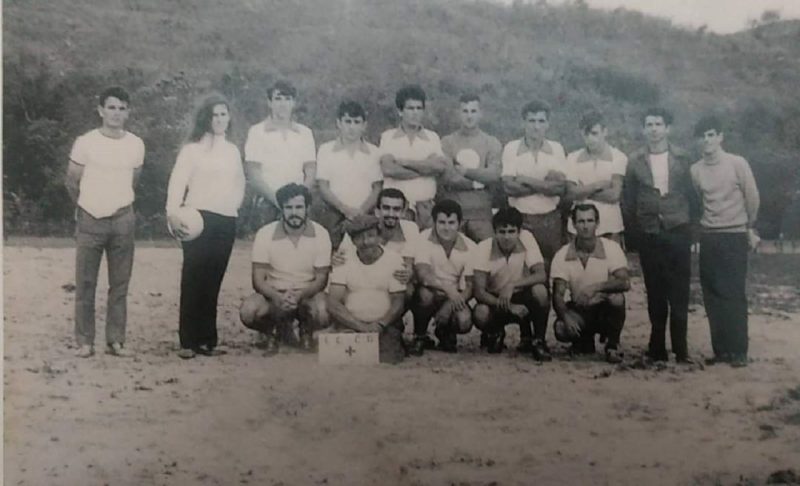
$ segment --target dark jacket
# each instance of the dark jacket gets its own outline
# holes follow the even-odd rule
[[[625,175],[622,196],[622,207],[626,228],[638,233],[658,233],[664,230],[668,230],[694,222],[699,215],[699,206],[697,196],[692,186],[689,168],[691,164],[687,154],[669,145],[668,163],[669,167],[669,191],[663,197],[653,183],[653,177],[649,162],[649,153],[646,148],[630,156]]]

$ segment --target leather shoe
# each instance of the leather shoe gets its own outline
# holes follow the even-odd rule
[[[109,343],[106,349],[106,353],[113,356],[126,358],[128,357],[132,357],[133,353],[123,347],[123,344],[119,343]]]
[[[75,356],[81,358],[86,358],[90,357],[94,355],[94,346],[87,344],[81,345],[75,353]]]
[[[532,345],[531,353],[533,358],[537,361],[542,362],[547,362],[552,361],[552,356],[545,342],[541,340],[536,340]]]

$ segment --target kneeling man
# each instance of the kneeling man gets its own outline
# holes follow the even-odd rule
[[[458,231],[463,219],[461,206],[453,200],[444,200],[437,203],[431,211],[434,227],[420,233],[414,267],[416,272],[418,285],[416,296],[412,305],[415,337],[411,352],[416,355],[421,355],[425,349],[433,348],[433,342],[427,335],[429,321],[433,318],[436,325],[435,334],[439,341],[438,349],[448,352],[457,352],[457,335],[469,332],[472,326],[471,310],[466,302],[472,297],[473,281],[473,264],[472,259],[475,243]]]
[[[392,251],[381,247],[381,236],[379,232],[379,218],[371,215],[358,215],[345,223],[345,229],[356,249],[356,254],[332,271],[328,299],[328,310],[333,324],[339,330],[379,333],[379,357],[381,362],[397,363],[404,358],[404,349],[402,339],[403,326],[402,315],[404,311],[405,287],[393,274],[404,267],[403,257]]]
[[[625,305],[624,294],[630,287],[626,257],[620,245],[610,239],[595,236],[599,215],[595,204],[578,204],[572,209],[571,218],[576,231],[576,240],[561,248],[555,255],[551,270],[553,282],[553,307],[557,316],[554,328],[556,338],[560,341],[573,343],[572,351],[579,353],[595,353],[594,335],[598,333],[605,342],[606,360],[610,363],[622,362],[622,356],[618,348],[625,317]],[[569,288],[571,300],[567,303],[565,294]]]
[[[534,236],[526,230],[522,230],[523,216],[515,207],[500,209],[492,218],[494,237],[482,241],[476,249],[474,276],[474,294],[478,303],[473,312],[474,324],[482,331],[481,344],[487,346],[489,353],[499,353],[504,347],[505,325],[516,321],[520,327],[520,343],[518,351],[532,354],[537,361],[550,361],[551,356],[546,345],[545,336],[549,311],[549,297],[546,285],[547,281],[543,258]],[[531,321],[534,329],[533,337],[531,331]]]
[[[290,329],[294,319],[298,319],[300,330],[300,343],[302,348],[309,350],[313,347],[312,331],[327,326],[327,315],[324,290],[327,284],[330,269],[331,243],[328,233],[322,226],[308,219],[307,213],[311,203],[311,196],[307,186],[291,183],[280,188],[275,195],[282,213],[282,218],[261,228],[256,235],[252,251],[252,280],[255,293],[245,299],[240,308],[240,317],[246,327],[259,331],[264,334],[264,345],[268,353],[275,353],[278,348],[277,330]]]

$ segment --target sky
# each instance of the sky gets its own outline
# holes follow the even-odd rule
[[[777,10],[781,15],[781,19],[800,19],[800,0],[586,0],[591,7],[612,10],[619,7],[624,7],[630,10],[635,10],[651,15],[669,18],[675,25],[693,28],[697,28],[705,24],[708,30],[721,34],[730,33],[745,29],[750,19],[758,19],[765,10]],[[551,4],[558,4],[570,0],[547,0]],[[505,0],[508,4],[513,0]]]

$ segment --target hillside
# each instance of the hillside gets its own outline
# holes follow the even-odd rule
[[[800,143],[800,105],[795,94],[800,78],[797,23],[780,22],[727,37],[675,28],[667,21],[620,9],[609,13],[577,5],[499,5],[473,0],[311,0],[300,2],[285,0],[189,0],[4,1],[4,198],[15,202],[5,211],[7,231],[59,231],[68,215],[61,186],[40,180],[57,181],[73,137],[94,124],[91,95],[106,82],[120,83],[133,89],[136,107],[131,129],[142,135],[148,147],[148,169],[138,196],[143,229],[159,228],[166,181],[194,97],[210,89],[219,89],[232,98],[240,116],[240,129],[264,116],[264,88],[277,77],[291,78],[301,90],[299,119],[314,129],[318,144],[332,136],[334,109],[343,96],[363,101],[370,111],[370,139],[395,122],[392,93],[405,82],[422,83],[431,98],[430,125],[442,134],[454,129],[453,111],[459,94],[465,90],[478,91],[486,102],[486,128],[506,142],[519,134],[518,106],[537,96],[554,104],[553,133],[570,150],[580,143],[576,125],[580,113],[593,106],[607,112],[611,141],[626,152],[639,142],[639,112],[648,105],[661,104],[673,109],[677,119],[673,132],[680,143],[691,149],[690,126],[704,111],[715,110],[731,121],[727,147],[749,158],[764,194],[763,231],[774,233],[796,184]]]

